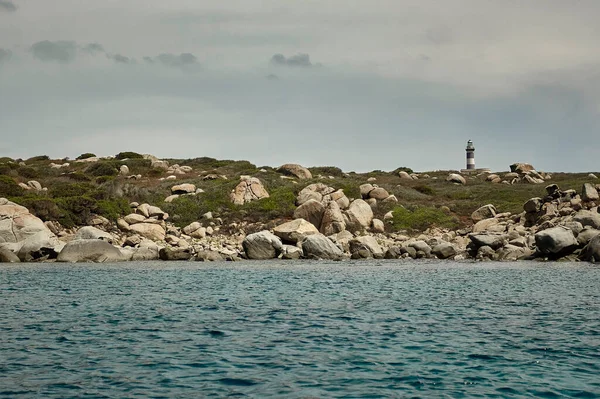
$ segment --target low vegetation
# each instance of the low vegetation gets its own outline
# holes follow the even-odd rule
[[[390,172],[377,170],[366,173],[346,173],[334,166],[310,167],[314,179],[302,181],[294,181],[276,172],[276,168],[267,166],[259,167],[247,161],[219,160],[207,157],[188,159],[168,159],[170,165],[190,166],[194,171],[178,176],[176,181],[163,179],[168,176],[167,170],[151,166],[152,162],[138,153],[127,151],[96,162],[78,162],[66,159],[53,160],[43,154],[26,160],[0,158],[0,195],[27,207],[43,220],[57,220],[66,227],[85,224],[90,215],[97,214],[113,220],[130,212],[128,204],[133,201],[150,203],[159,206],[171,215],[171,220],[180,227],[199,220],[204,213],[211,212],[226,223],[239,221],[260,222],[293,218],[297,193],[308,184],[322,182],[337,189],[342,189],[350,199],[360,198],[359,186],[369,179],[398,198],[398,205],[380,204],[375,210],[376,217],[382,219],[385,213],[392,210],[394,216],[386,228],[392,231],[420,231],[432,226],[454,228],[470,224],[470,214],[480,206],[490,203],[495,205],[499,212],[520,213],[526,199],[544,195],[544,185],[519,184],[515,185],[493,184],[480,177],[467,177],[467,186],[453,185],[444,180],[450,171],[427,172],[430,177],[417,180],[400,179],[398,172],[413,173],[410,168],[400,167]],[[229,196],[243,174],[258,177],[270,193],[270,197],[240,206],[232,205]],[[579,189],[588,180],[587,173],[572,174],[555,173],[551,182],[557,184],[563,189]],[[171,203],[164,202],[174,184],[191,183],[205,191],[195,196],[182,196]],[[18,185],[36,179],[48,190],[42,191],[26,190]],[[141,180],[119,175],[121,165],[128,165],[130,176],[142,175]],[[96,157],[94,153],[85,153],[76,158],[82,160]],[[60,164],[70,162],[67,168],[50,168],[51,163]]]
[[[451,228],[455,228],[459,226],[459,219],[450,215],[439,208],[424,206],[416,206],[409,209],[402,206],[396,206],[393,210],[393,214],[392,225],[394,230],[422,231],[430,227]]]

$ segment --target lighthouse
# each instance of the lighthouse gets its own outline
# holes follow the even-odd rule
[[[474,170],[475,168],[475,148],[473,144],[472,140],[468,140],[466,148],[466,169],[469,170]]]

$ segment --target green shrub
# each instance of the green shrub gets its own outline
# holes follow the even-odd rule
[[[97,184],[102,184],[115,180],[115,176],[100,176],[95,179],[95,180]]]
[[[344,173],[340,168],[332,166],[322,166],[318,167],[314,167],[308,168],[314,177],[321,175],[326,176],[343,177]]]
[[[70,228],[79,225],[86,225],[92,213],[95,213],[97,209],[97,201],[87,196],[79,196],[77,197],[73,197],[59,198],[54,200],[55,204],[60,208],[60,215],[57,220],[65,227]]]
[[[91,165],[85,170],[85,173],[89,174],[96,177],[103,176],[116,176],[118,173],[118,167],[116,163],[108,161],[110,162],[98,162]]]
[[[126,215],[130,212],[129,204],[127,200],[122,198],[107,200],[101,200],[97,202],[97,206],[96,213],[100,215],[105,217],[110,220],[115,221],[121,216]]]
[[[127,152],[122,152],[118,153],[115,157],[117,160],[130,159],[143,159],[143,155],[135,152],[125,151]]]
[[[93,180],[82,172],[73,172],[66,175],[69,179],[76,181],[85,182],[89,182]]]
[[[0,175],[0,197],[15,197],[24,195],[25,190],[18,185],[13,179],[7,176]]]
[[[59,220],[64,212],[61,210],[53,199],[45,197],[41,197],[36,195],[29,196],[14,198],[14,202],[26,207],[30,212],[44,221],[48,221]]]
[[[256,165],[244,160],[240,161],[226,160],[217,160],[213,158],[204,157],[187,160],[183,160],[179,162],[176,160],[169,160],[170,164],[177,163],[182,166],[190,166],[198,171],[206,171],[210,173],[229,175],[254,174],[257,170]]]
[[[80,155],[75,159],[78,160],[88,159],[91,158],[96,157],[96,155],[92,153],[84,153]]]
[[[40,177],[40,174],[37,169],[32,167],[26,166],[22,166],[17,169],[18,175],[24,178],[31,179],[32,179]]]
[[[12,172],[18,168],[17,164],[11,163],[0,163],[0,175],[13,175],[16,173]]]
[[[229,201],[228,194],[230,190],[224,189],[214,189],[195,196],[182,196],[178,198],[171,203],[167,203],[161,208],[174,217],[175,224],[181,227],[185,226],[199,219],[203,214],[209,211],[221,215],[228,214],[234,209],[234,205]]]
[[[295,202],[296,196],[293,190],[289,187],[279,187],[271,190],[270,197],[248,203],[241,206],[240,210],[245,216],[255,220],[291,217],[296,207]]]
[[[55,198],[68,197],[72,197],[88,195],[96,189],[92,184],[86,183],[79,183],[59,182],[55,182],[49,189],[50,194]]]
[[[119,167],[122,165],[127,165],[130,171],[130,174],[142,174],[146,175],[151,166],[152,161],[148,159],[127,159],[119,162]]]
[[[393,218],[392,222],[394,230],[406,230],[423,231],[432,226],[444,228],[453,228],[458,225],[458,221],[454,218],[446,214],[442,210],[430,207],[415,207],[412,211],[401,206],[396,206],[393,211]]]
[[[431,196],[435,195],[435,192],[433,188],[424,184],[419,184],[413,187],[413,188],[417,191],[423,194],[429,195]]]
[[[146,173],[148,177],[158,177],[162,176],[165,171],[165,170],[158,168],[151,168]]]
[[[41,155],[39,156],[35,156],[30,158],[25,161],[25,163],[31,163],[35,162],[46,161],[50,160],[49,156],[45,155]]]
[[[206,169],[204,170],[212,169],[216,169],[225,166],[234,161],[220,161],[214,158],[208,157],[200,157],[181,162],[180,165],[190,166],[196,169]],[[173,164],[173,159],[169,161]]]

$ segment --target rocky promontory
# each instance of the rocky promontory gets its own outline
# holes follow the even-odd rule
[[[600,185],[595,174],[544,173],[525,163],[514,163],[507,172],[462,174],[458,171],[435,171],[416,173],[405,166],[389,172],[346,173],[335,167],[308,168],[291,163],[276,167],[258,167],[246,161],[221,161],[210,158],[183,160],[159,159],[155,156],[126,152],[108,158],[83,153],[77,160],[53,160],[43,156],[22,160],[0,158],[0,262],[109,262],[159,260],[237,261],[244,259],[405,259],[494,260],[500,261],[541,260],[600,261]]]

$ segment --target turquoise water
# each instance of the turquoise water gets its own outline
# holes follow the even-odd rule
[[[209,264],[199,263],[134,263],[115,265],[0,265],[0,398],[340,398],[461,397],[519,398],[600,397],[600,267],[582,263],[482,263],[377,261],[356,263],[276,262],[262,263]]]

